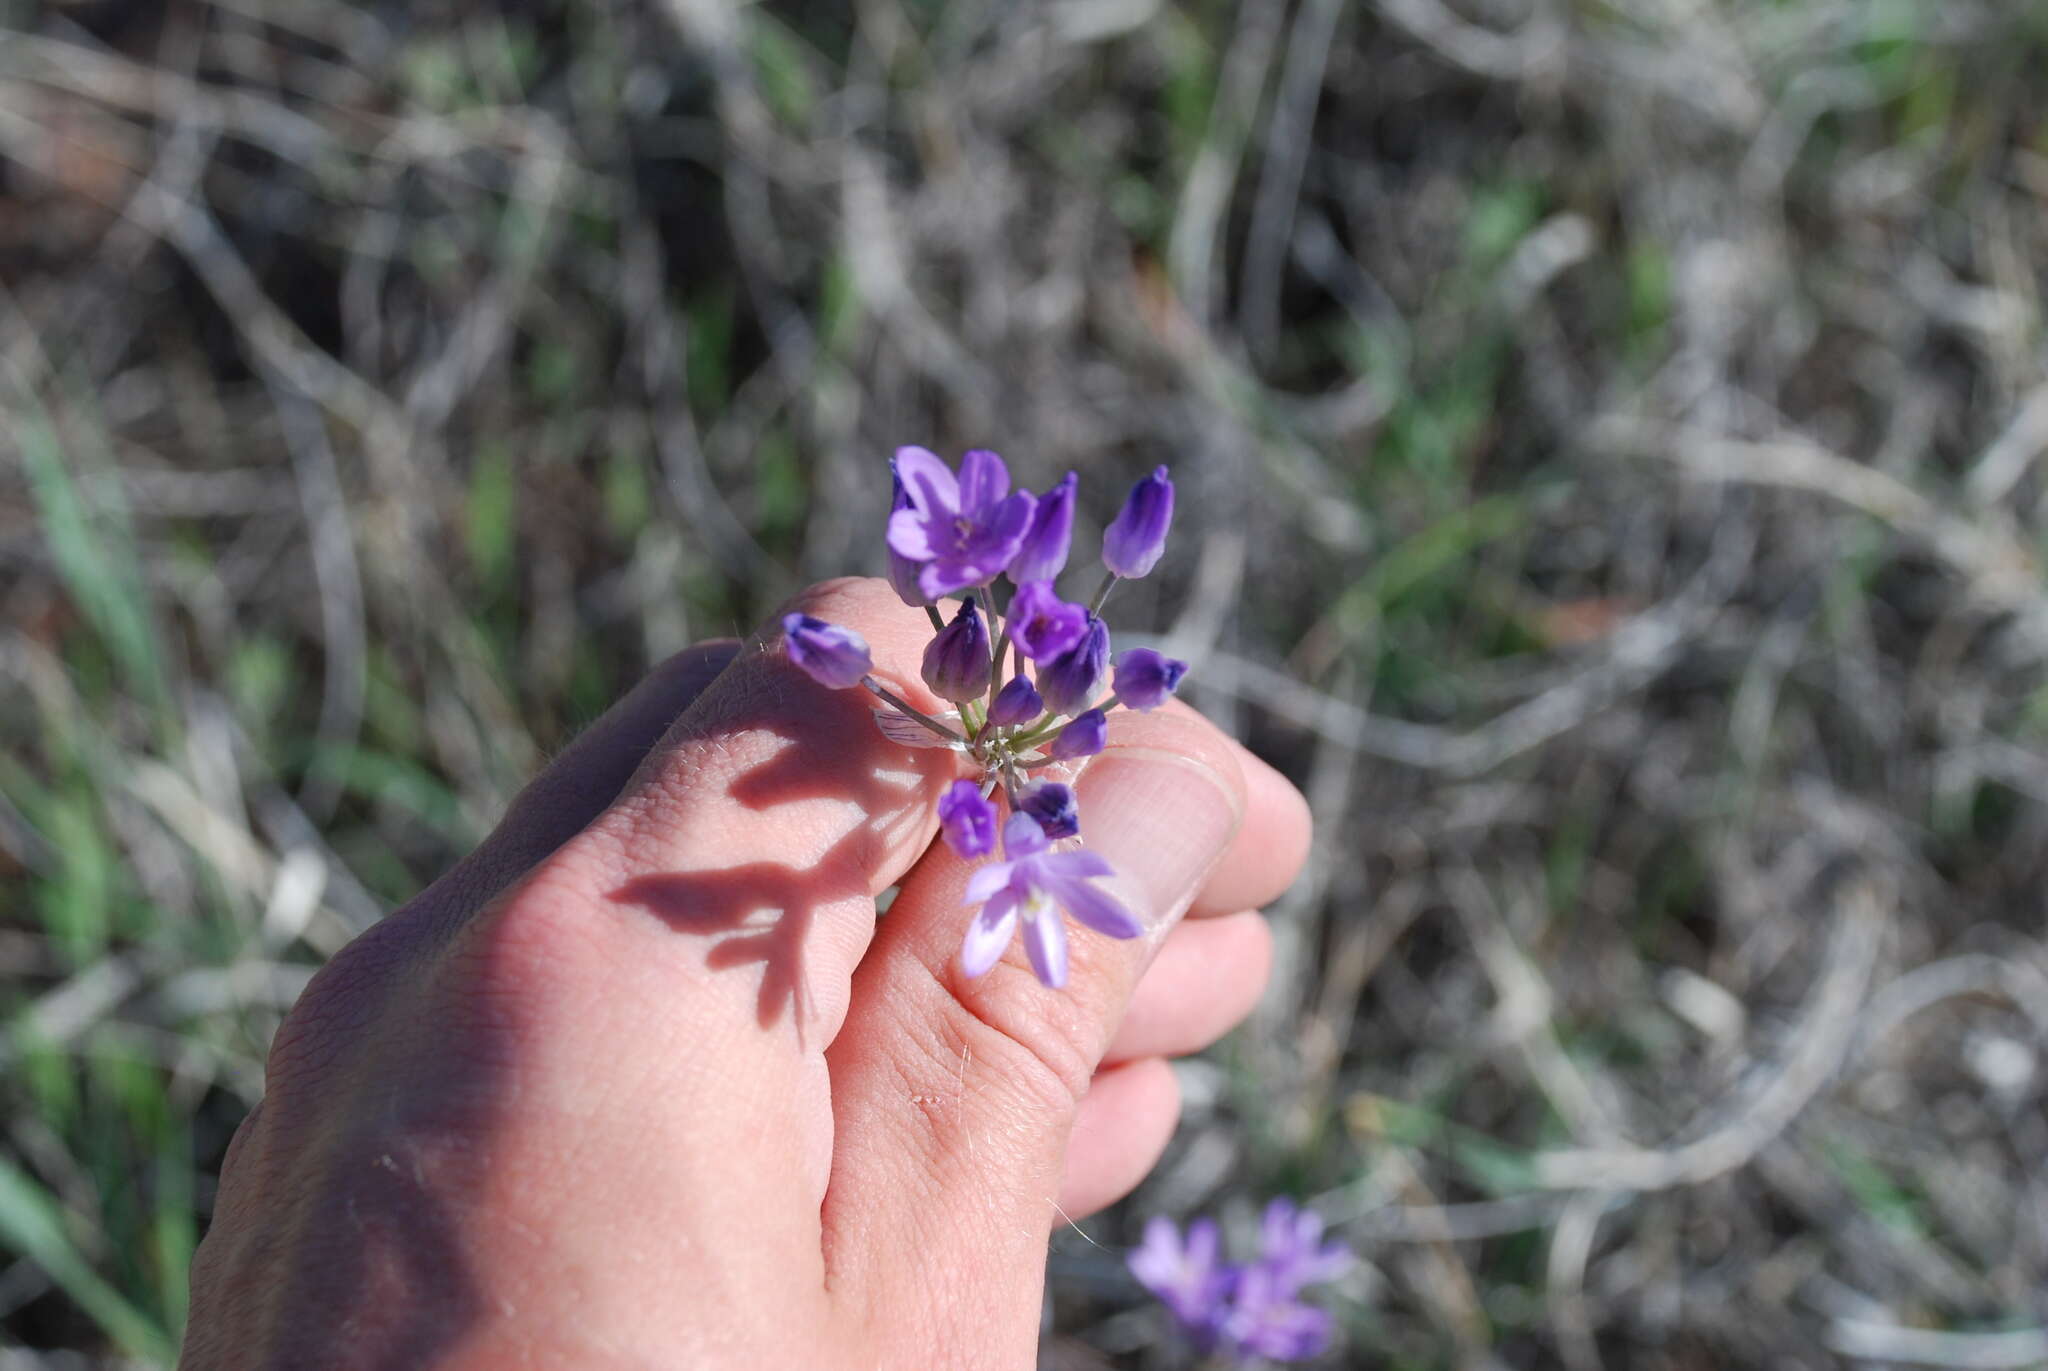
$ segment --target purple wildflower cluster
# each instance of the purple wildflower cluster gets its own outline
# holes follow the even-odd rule
[[[1102,751],[1110,710],[1154,710],[1176,692],[1188,665],[1144,647],[1113,654],[1100,610],[1118,580],[1148,575],[1162,555],[1174,510],[1174,488],[1163,465],[1137,483],[1103,536],[1104,577],[1089,603],[1063,601],[1056,586],[1071,551],[1078,477],[1072,472],[1042,495],[1016,489],[1001,457],[985,449],[966,452],[957,472],[924,447],[903,447],[893,457],[893,506],[886,532],[889,582],[906,604],[925,609],[935,633],[922,656],[921,676],[934,695],[956,706],[934,718],[875,680],[868,646],[855,631],[801,614],[788,614],[782,624],[788,659],[829,688],[864,687],[882,702],[875,719],[885,735],[908,746],[948,748],[962,755],[974,773],[951,784],[936,804],[940,831],[952,850],[970,861],[1002,851],[1002,859],[977,870],[967,885],[966,904],[980,907],[962,941],[961,966],[969,977],[983,974],[998,960],[1021,924],[1031,965],[1045,985],[1059,988],[1067,978],[1067,937],[1061,911],[1106,936],[1131,939],[1143,930],[1135,916],[1093,882],[1114,873],[1102,857],[1086,850],[1053,850],[1052,843],[1081,834],[1081,815],[1071,786],[1033,773]],[[1000,788],[1008,807],[1007,821],[992,798]]]
[[[1239,1360],[1301,1361],[1319,1355],[1330,1343],[1335,1324],[1327,1312],[1301,1302],[1299,1296],[1306,1287],[1333,1279],[1352,1265],[1355,1256],[1342,1241],[1324,1242],[1322,1219],[1283,1198],[1275,1198],[1263,1213],[1260,1256],[1246,1264],[1220,1261],[1219,1231],[1214,1221],[1203,1217],[1190,1223],[1185,1238],[1170,1220],[1157,1216],[1148,1223],[1143,1243],[1128,1255],[1128,1268],[1166,1307],[1199,1353],[1219,1352]]]

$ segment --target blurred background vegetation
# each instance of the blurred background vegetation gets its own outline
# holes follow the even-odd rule
[[[166,1362],[225,1140],[259,1093],[265,1043],[313,966],[464,852],[536,766],[664,653],[747,625],[806,580],[878,566],[885,455],[901,442],[999,448],[1035,487],[1072,467],[1106,490],[1165,460],[1183,489],[1177,552],[1124,606],[1198,664],[1191,696],[1305,786],[1321,824],[1312,870],[1276,910],[1281,969],[1256,1022],[1185,1072],[1188,1118],[1162,1169],[1131,1202],[1054,1242],[1048,1365],[1160,1367],[1170,1355],[1117,1255],[1144,1216],[1310,1198],[1369,1258],[1339,1294],[1351,1366],[1416,1367],[2048,1366],[2048,952],[2041,927],[2048,862],[2048,392],[2041,305],[2048,251],[2048,7],[2031,0],[858,0],[854,4],[0,0],[0,1367]]]

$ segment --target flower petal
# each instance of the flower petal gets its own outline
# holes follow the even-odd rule
[[[915,507],[928,516],[950,519],[960,511],[961,505],[959,485],[952,471],[943,460],[929,450],[915,445],[897,448],[893,462],[894,471],[903,482],[906,493]]]
[[[1003,459],[993,451],[976,449],[967,451],[962,457],[958,485],[959,510],[967,517],[979,521],[984,510],[1002,500],[1010,489],[1010,477]]]
[[[1034,856],[1045,851],[1050,844],[1038,822],[1027,814],[1013,813],[1003,828],[1004,855],[1013,861]]]
[[[1064,922],[1056,910],[1045,906],[1035,917],[1027,918],[1024,929],[1024,941],[1033,969],[1042,983],[1053,989],[1063,988],[1068,976],[1067,940]]]
[[[1011,885],[1013,880],[1015,863],[1007,861],[1000,861],[979,867],[973,872],[963,893],[962,902],[966,905],[979,904],[992,899],[996,893]]]
[[[1084,880],[1075,879],[1041,867],[1037,869],[1038,884],[1078,921],[1107,936],[1123,939],[1138,937],[1144,930],[1143,925],[1118,901],[1106,892]]]
[[[953,560],[939,561],[926,562],[919,575],[919,588],[933,600],[982,583],[990,578],[977,563]]]
[[[971,978],[984,974],[999,960],[1012,938],[1017,920],[1016,912],[1017,900],[1013,893],[1004,891],[988,901],[970,924],[962,944],[960,958],[962,971]]]
[[[892,512],[887,523],[885,540],[890,550],[899,556],[915,562],[927,561],[937,554],[930,537],[930,519],[915,509],[906,507]]]
[[[1047,853],[1039,858],[1040,867],[1061,877],[1077,879],[1091,877],[1105,877],[1115,874],[1112,865],[1097,852],[1087,849]]]

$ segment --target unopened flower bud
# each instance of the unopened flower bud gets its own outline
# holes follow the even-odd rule
[[[1038,718],[1043,711],[1044,706],[1040,695],[1029,679],[1021,675],[1013,678],[999,690],[989,711],[988,720],[992,726],[1005,727],[1029,722]]]
[[[1080,714],[1068,723],[1052,741],[1048,755],[1055,760],[1070,760],[1091,756],[1101,752],[1106,742],[1107,725],[1104,710],[1091,709]]]
[[[1114,690],[1118,699],[1127,707],[1146,713],[1160,706],[1173,694],[1188,668],[1187,662],[1170,658],[1149,648],[1135,648],[1117,655],[1115,662]]]
[[[1008,567],[1010,578],[1019,585],[1032,581],[1053,581],[1064,568],[1070,551],[1078,475],[1070,471],[1061,482],[1038,499],[1031,524],[1018,551]]]
[[[972,859],[994,851],[998,816],[996,806],[983,796],[974,781],[962,778],[953,782],[939,799],[936,809],[945,841],[962,858]]]
[[[1079,832],[1078,804],[1072,788],[1059,782],[1039,781],[1024,787],[1017,795],[1018,810],[1035,820],[1047,838],[1055,840],[1073,836]]]
[[[1037,688],[1048,709],[1059,714],[1076,714],[1091,707],[1100,691],[1108,668],[1109,634],[1100,617],[1090,615],[1079,641],[1068,650],[1040,664],[1037,679]]]
[[[1134,485],[1125,503],[1103,535],[1103,562],[1112,573],[1128,579],[1146,576],[1162,555],[1174,511],[1174,489],[1164,464]]]
[[[977,698],[987,691],[992,677],[991,646],[987,631],[974,600],[964,602],[951,623],[935,635],[924,651],[921,666],[921,676],[934,693],[942,698],[958,702]]]
[[[799,613],[790,613],[782,619],[786,650],[790,661],[819,683],[835,689],[856,685],[872,668],[870,652],[865,640],[857,632]]]

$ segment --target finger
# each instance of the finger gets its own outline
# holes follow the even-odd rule
[[[1179,1119],[1181,1100],[1178,1083],[1170,1066],[1159,1058],[1146,1058],[1107,1068],[1097,1074],[1078,1110],[1069,1140],[1054,1221],[1062,1223],[1080,1220],[1125,1196],[1150,1172],[1169,1142]]]
[[[697,644],[666,659],[581,734],[520,793],[490,837],[407,906],[412,911],[428,910],[443,922],[464,918],[591,823],[613,800],[671,726],[740,652],[738,640],[724,639]]]
[[[1231,744],[1216,729],[1194,717],[1164,713],[1116,718],[1109,747],[1086,766],[1076,783],[1086,844],[1117,869],[1109,888],[1152,930],[1142,938],[1121,942],[1072,926],[1068,984],[1056,992],[1037,983],[1016,946],[984,977],[968,980],[956,961],[969,914],[962,901],[969,868],[941,847],[908,878],[856,980],[853,1010],[830,1054],[837,1132],[833,1175],[825,1206],[827,1275],[851,1306],[909,1318],[904,1301],[917,1303],[913,1325],[929,1346],[977,1346],[990,1364],[1027,1364],[1036,1333],[1044,1239],[1073,1119],[1145,962],[1226,851],[1243,815],[1244,785]]]
[[[1138,984],[1129,1007],[1104,1058],[1112,1062],[1185,1055],[1202,1050],[1230,1031],[1252,1011],[1265,987],[1272,963],[1272,936],[1265,919],[1255,911],[1184,922],[1172,930]]]
[[[816,1223],[832,1147],[823,1051],[844,1013],[849,979],[874,929],[873,895],[895,881],[930,841],[937,790],[953,773],[953,753],[909,750],[879,734],[864,690],[828,690],[792,667],[777,640],[745,649],[674,726],[607,809],[464,931],[482,996],[515,1006],[534,1093],[559,1112],[599,1117],[632,1100],[634,1136],[578,1149],[580,1163],[629,1175],[684,1213],[682,1241],[735,1224],[761,1235],[763,1260],[776,1250],[771,1222],[816,1252]],[[806,593],[803,610],[860,631],[872,646],[876,675],[928,710],[938,709],[916,672],[929,625],[879,581],[838,581]],[[714,1186],[673,1166],[674,1156],[743,1156],[752,1161]]]
[[[1231,914],[1267,905],[1289,887],[1305,862],[1311,839],[1311,819],[1306,800],[1284,776],[1248,750],[1233,742],[1232,747],[1246,784],[1246,807],[1243,825],[1189,911],[1191,919]]]

